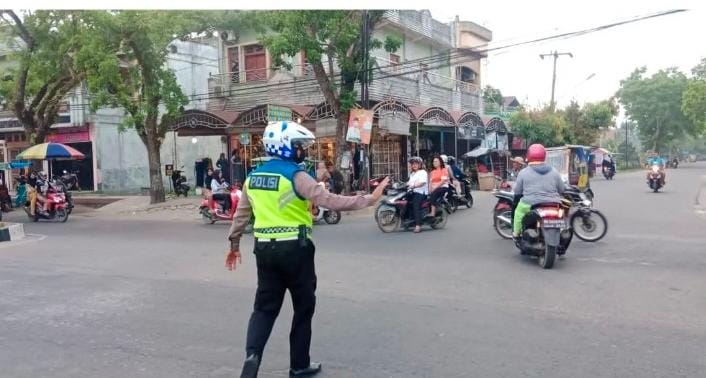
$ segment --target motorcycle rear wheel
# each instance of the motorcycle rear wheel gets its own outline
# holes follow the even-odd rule
[[[557,246],[552,246],[546,245],[544,254],[540,255],[538,262],[540,266],[544,269],[551,269],[553,266],[556,258],[557,250]]]
[[[499,210],[494,212],[493,219],[493,224],[496,231],[502,238],[507,239],[513,239],[513,231],[512,224],[507,225],[509,224],[498,218],[502,216],[512,221],[512,210]]]
[[[430,225],[432,229],[440,229],[444,228],[448,220],[448,213],[444,211],[443,210],[439,216],[435,218],[435,222]]]
[[[68,221],[69,215],[66,209],[58,209],[60,210],[56,210],[56,220],[59,222],[64,223]]]

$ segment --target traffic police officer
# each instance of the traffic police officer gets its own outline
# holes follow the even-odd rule
[[[240,377],[256,377],[265,346],[281,307],[286,290],[290,290],[294,311],[290,340],[290,377],[314,375],[320,371],[322,364],[310,362],[311,323],[315,307],[316,278],[314,264],[315,247],[311,239],[313,222],[310,212],[310,202],[332,210],[352,210],[361,209],[376,203],[390,180],[386,178],[370,196],[340,196],[328,192],[298,165],[304,160],[307,148],[314,143],[315,137],[308,129],[294,122],[273,122],[266,127],[263,137],[265,152],[273,158],[253,172],[246,180],[229,235],[231,246],[226,258],[226,267],[233,271],[241,260],[239,241],[253,213],[255,220],[253,231],[255,242],[254,252],[257,264],[258,282],[253,311],[248,326],[246,346],[246,359]]]

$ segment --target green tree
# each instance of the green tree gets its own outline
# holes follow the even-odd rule
[[[483,89],[483,94],[482,96],[484,104],[484,109],[485,113],[489,113],[498,112],[501,108],[503,101],[503,96],[500,90],[489,85],[485,85],[487,86]]]
[[[687,76],[673,68],[661,70],[650,77],[645,76],[646,68],[642,67],[632,72],[630,76],[621,81],[621,87],[617,95],[626,110],[626,114],[637,123],[639,136],[645,147],[658,152],[668,147],[669,141],[676,140],[687,134],[694,134],[697,130],[692,122],[682,114],[682,97],[688,83]]]
[[[600,132],[605,129],[614,125],[615,119],[618,113],[618,108],[613,99],[607,100],[595,103],[586,103],[581,107],[577,102],[573,101],[561,112],[566,120],[568,127],[566,138],[567,143],[583,145],[594,145]]]
[[[523,137],[529,144],[534,143],[540,143],[547,147],[559,146],[565,144],[565,136],[568,126],[565,118],[560,114],[551,111],[547,109],[535,110],[528,110],[522,109],[512,115],[510,121],[513,131]]]
[[[686,117],[696,126],[699,133],[706,133],[706,57],[692,70],[693,77],[689,81],[682,97],[682,110]]]
[[[96,30],[87,49],[77,56],[82,69],[86,72],[88,85],[92,95],[91,105],[93,110],[103,106],[122,108],[126,114],[122,126],[134,128],[147,150],[149,171],[151,204],[165,201],[164,187],[160,170],[161,166],[160,149],[169,125],[178,116],[188,101],[177,82],[175,74],[167,66],[168,45],[176,37],[185,37],[196,31],[207,28],[207,14],[200,12],[174,11],[93,11],[90,15]]]
[[[350,109],[356,105],[357,94],[354,89],[355,83],[362,78],[361,73],[367,72],[372,79],[373,60],[369,60],[369,66],[364,68],[364,61],[361,36],[363,15],[361,11],[353,10],[289,10],[264,12],[257,14],[269,31],[261,37],[261,41],[272,54],[274,66],[292,67],[282,58],[286,56],[292,57],[303,51],[312,67],[318,84],[326,101],[332,108],[337,118],[336,142],[338,147],[336,151],[336,159],[339,164],[346,145],[345,139]],[[377,39],[371,38],[369,49],[383,48],[392,53],[402,44],[398,38],[388,37],[384,42]],[[384,12],[379,10],[369,12],[367,31],[370,37],[375,26],[381,19]],[[338,66],[340,77],[334,76],[334,65]]]
[[[0,10],[0,23],[6,32],[10,31],[10,38],[19,38],[22,42],[22,47],[11,56],[17,63],[16,67],[8,68],[0,82],[0,95],[9,105],[24,128],[31,144],[43,143],[51,125],[55,123],[62,102],[68,93],[82,82],[86,76],[76,67],[76,57],[85,47],[91,25],[84,20],[82,11],[40,11],[17,14],[10,10]]]

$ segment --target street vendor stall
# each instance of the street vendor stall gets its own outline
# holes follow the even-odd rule
[[[496,177],[504,178],[504,173],[507,168],[510,155],[509,151],[505,150],[490,149],[485,147],[479,147],[464,154],[463,158],[468,159],[470,163],[472,182],[477,183],[478,190],[491,190],[495,188],[497,183]]]

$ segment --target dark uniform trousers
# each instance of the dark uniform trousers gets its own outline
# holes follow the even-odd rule
[[[314,261],[315,247],[309,239],[302,248],[297,240],[274,242],[255,242],[255,249],[258,277],[258,285],[255,298],[254,309],[249,322],[246,347],[247,355],[257,354],[261,356],[283,302],[285,291],[290,290],[294,311],[290,334],[290,368],[295,369],[309,368],[310,360],[311,324],[315,309],[315,301],[316,278]]]

